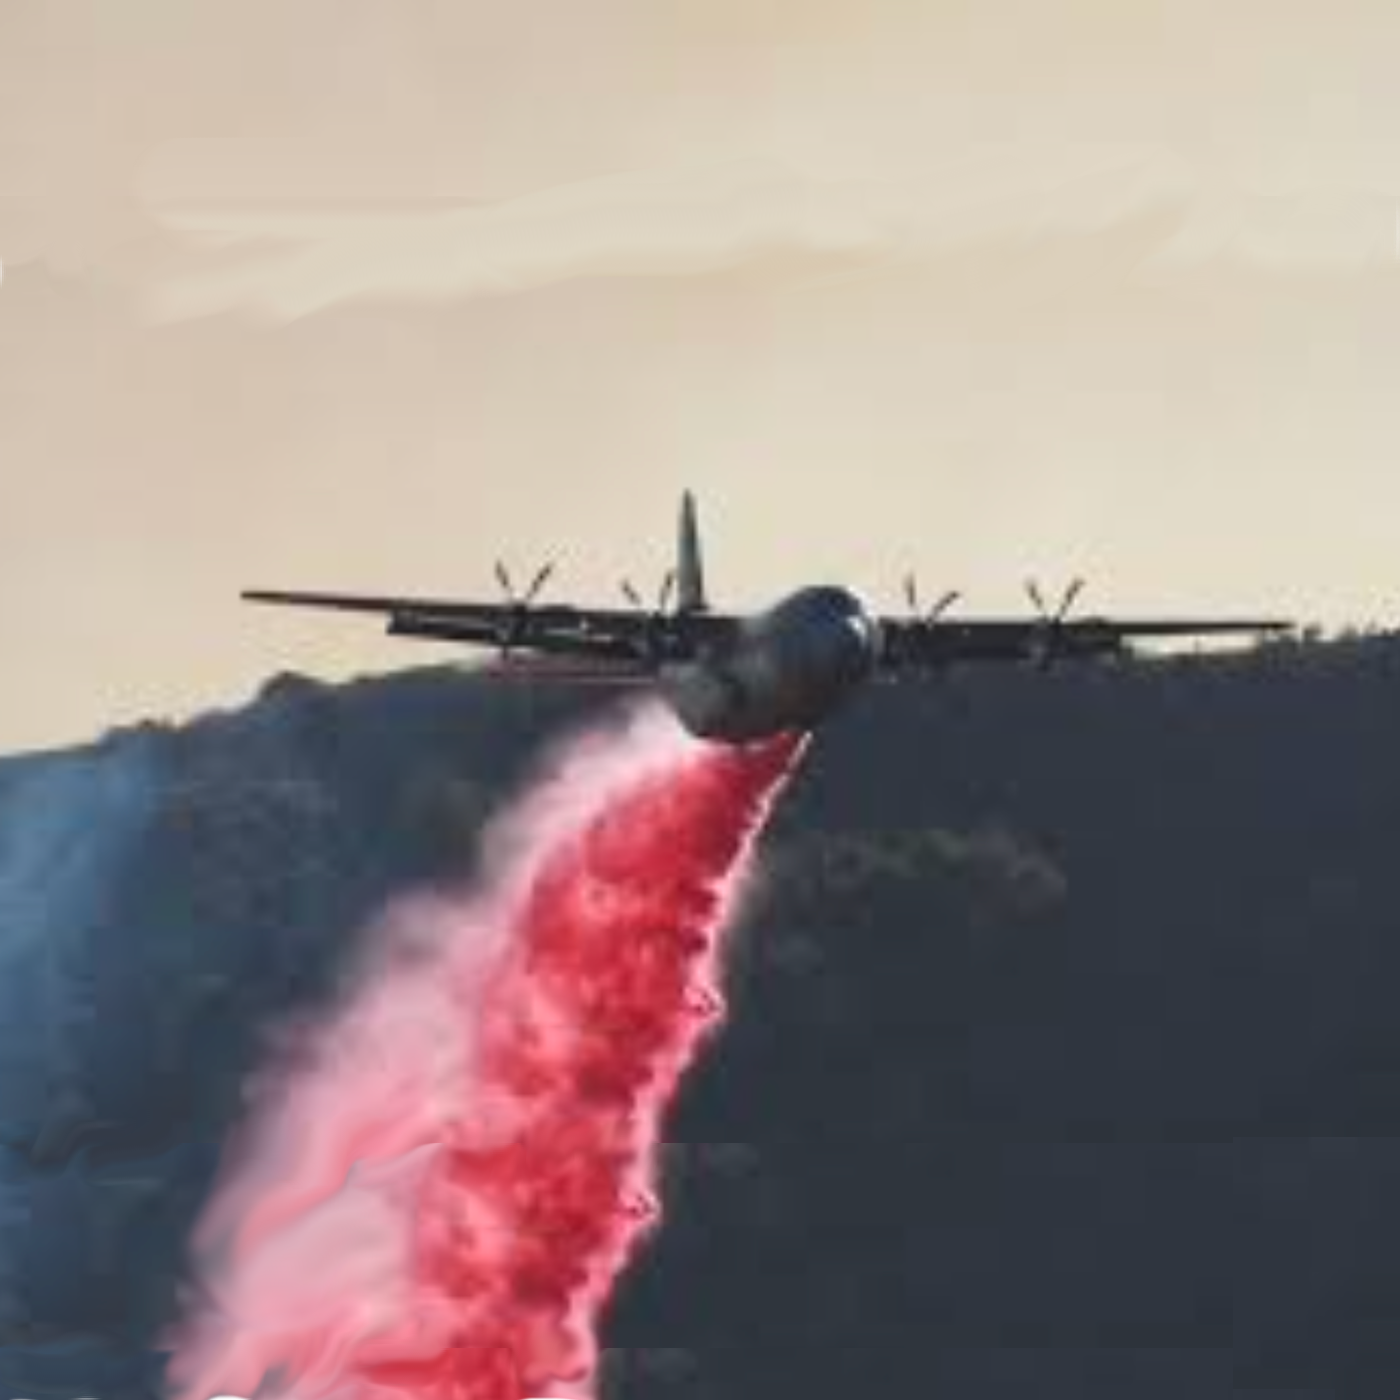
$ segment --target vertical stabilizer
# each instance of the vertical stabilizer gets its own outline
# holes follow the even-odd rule
[[[682,498],[679,527],[677,564],[678,586],[678,607],[681,612],[704,612],[708,606],[705,591],[702,551],[694,498],[691,492],[686,491]]]

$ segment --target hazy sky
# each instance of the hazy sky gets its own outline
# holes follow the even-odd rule
[[[0,654],[6,658],[0,750],[83,739],[112,723],[238,702],[280,668],[333,676],[441,659],[450,652],[380,639],[371,622],[251,610],[235,596],[255,584],[493,596],[491,560],[561,558],[560,589],[610,604],[623,571],[651,584],[668,563],[677,491],[700,493],[716,602],[755,604],[797,581],[839,579],[893,608],[904,569],[918,566],[928,593],[958,585],[975,611],[1020,606],[1020,579],[1088,573],[1104,611],[1277,611],[1315,621],[1392,621],[1400,608],[1400,222],[1400,8],[1383,0],[980,0],[510,0],[6,0],[0,10]]]

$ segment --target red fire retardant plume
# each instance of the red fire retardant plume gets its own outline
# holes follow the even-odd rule
[[[720,1018],[718,943],[768,807],[801,753],[796,736],[742,749],[702,745],[682,734],[669,715],[648,707],[619,732],[579,739],[486,842],[487,868],[499,874],[486,892],[419,900],[393,911],[341,1007],[330,1020],[286,1033],[250,1094],[249,1112],[193,1238],[193,1281],[183,1320],[169,1340],[171,1392],[180,1400],[226,1395],[272,1400],[496,1400],[591,1395],[596,1363],[595,1321],[614,1281],[657,1211],[651,1189],[661,1115],[701,1036]]]

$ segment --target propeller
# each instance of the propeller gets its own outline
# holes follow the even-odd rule
[[[927,645],[944,617],[962,595],[955,589],[944,593],[932,607],[925,609],[922,603],[917,577],[911,572],[904,578],[904,595],[911,618],[911,640],[916,637],[921,638]],[[915,644],[910,655],[930,667],[937,663],[936,651],[929,645],[921,646]]]
[[[1066,589],[1053,611],[1048,605],[1045,596],[1035,580],[1026,581],[1026,591],[1039,616],[1041,635],[1035,655],[1036,664],[1042,669],[1049,669],[1061,648],[1061,634],[1075,603],[1086,585],[1083,579],[1075,578]]]
[[[664,577],[659,589],[655,606],[649,610],[641,594],[627,578],[621,581],[621,591],[627,600],[645,620],[644,635],[648,657],[655,659],[662,648],[675,616],[671,608],[671,603],[677,583],[677,573],[671,569]]]
[[[553,560],[541,566],[523,593],[517,593],[510,572],[504,562],[498,560],[495,565],[495,575],[503,593],[510,613],[504,621],[498,637],[501,659],[506,660],[513,649],[523,639],[532,607],[556,568]]]

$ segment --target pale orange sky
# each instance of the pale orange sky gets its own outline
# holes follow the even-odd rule
[[[1183,0],[862,0],[564,0],[489,5],[475,0],[9,0],[0,10],[0,651],[7,659],[0,751],[83,739],[114,723],[238,702],[280,668],[336,676],[443,659],[450,651],[387,642],[366,622],[249,610],[235,596],[247,584],[494,596],[491,560],[561,558],[560,590],[611,604],[622,572],[650,583],[668,563],[676,494],[699,491],[717,603],[756,604],[800,581],[839,579],[891,609],[906,567],[985,612],[1020,606],[1020,579],[1088,573],[1103,611],[1275,612],[1324,623],[1392,621],[1400,596],[1397,213],[1400,196],[1400,9],[1381,0],[1301,4]]]

